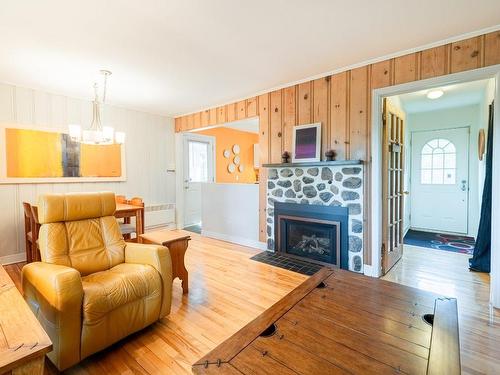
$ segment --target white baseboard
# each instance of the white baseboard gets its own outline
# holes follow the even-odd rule
[[[262,250],[266,250],[266,244],[263,242],[253,240],[246,238],[224,234],[208,231],[202,230],[201,235],[207,237],[213,238],[241,245],[258,249]]]
[[[0,257],[0,264],[5,265],[13,264],[16,263],[25,262],[26,260],[26,254],[24,253],[15,253],[17,254],[13,254],[5,256]]]
[[[380,278],[380,274],[373,266],[364,264],[364,269],[363,267],[364,273],[364,275],[378,278],[379,276]]]

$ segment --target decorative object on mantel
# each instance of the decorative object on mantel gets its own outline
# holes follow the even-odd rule
[[[293,131],[293,137],[292,148],[293,146],[292,159],[293,162],[307,162],[320,161],[321,137],[321,123],[316,123],[312,124],[294,126]]]
[[[225,158],[229,158],[231,154],[230,150],[226,149],[223,151],[223,155]]]
[[[326,151],[325,153],[326,161],[333,161],[335,157],[336,154],[335,151],[330,149],[331,150]]]
[[[109,126],[103,126],[101,122],[101,104],[104,105],[106,99],[107,79],[112,73],[108,70],[101,70],[100,72],[104,78],[103,86],[102,103],[100,102],[98,92],[98,84],[94,83],[93,117],[89,128],[82,131],[81,126],[76,124],[70,124],[68,127],[70,137],[72,141],[88,144],[98,145],[119,143],[117,144],[123,144],[125,140],[125,133],[121,132],[115,132],[113,128]]]
[[[231,163],[227,166],[229,167],[227,168],[229,173],[231,173],[231,174],[235,172],[236,168],[235,164]]]
[[[240,152],[240,146],[238,144],[234,144],[232,148],[233,153],[235,154],[239,154]]]
[[[290,153],[288,151],[284,151],[282,155],[282,163],[288,163],[290,158]]]
[[[485,133],[484,129],[480,129],[479,131],[478,140],[478,156],[480,161],[482,161],[484,157],[485,149]]]

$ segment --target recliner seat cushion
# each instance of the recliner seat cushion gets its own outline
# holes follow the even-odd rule
[[[156,321],[159,317],[162,299],[162,283],[159,273],[150,265],[122,263],[106,271],[99,272],[83,277],[82,282],[84,293],[82,309],[83,317],[81,352],[82,358],[94,353],[108,346],[110,342],[115,342],[128,335],[143,328]]]

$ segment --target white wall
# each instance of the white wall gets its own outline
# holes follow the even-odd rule
[[[484,105],[473,105],[426,112],[412,113],[407,114],[408,132],[417,131],[445,129],[470,126],[469,159],[469,200],[468,235],[476,237],[479,222],[480,208],[480,197],[479,188],[483,184],[484,174],[482,171],[484,168],[484,163],[479,162],[477,150],[477,143],[479,128],[487,128],[487,119],[484,118]]]
[[[129,196],[141,196],[147,204],[171,204],[175,202],[175,174],[166,172],[168,168],[173,168],[175,161],[174,126],[173,119],[156,115],[115,107],[107,106],[104,110],[104,122],[113,126],[118,131],[124,131],[126,135],[126,162],[127,182],[97,183],[20,184],[0,184],[0,263],[23,260],[25,251],[22,201],[34,202],[41,192],[67,192],[108,190]],[[91,102],[0,83],[0,124],[16,123],[44,127],[52,127],[58,129],[67,129],[68,123],[77,123],[86,128],[90,123],[92,115]]]
[[[259,184],[207,183],[202,183],[202,235],[261,249],[265,249],[265,244],[259,242]]]

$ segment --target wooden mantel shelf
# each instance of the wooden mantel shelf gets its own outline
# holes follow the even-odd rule
[[[325,166],[335,166],[354,165],[358,165],[363,164],[363,160],[341,160],[337,161],[330,161],[308,162],[282,163],[264,164],[262,166],[266,168],[277,168],[298,167],[309,167],[320,166],[318,167]]]

